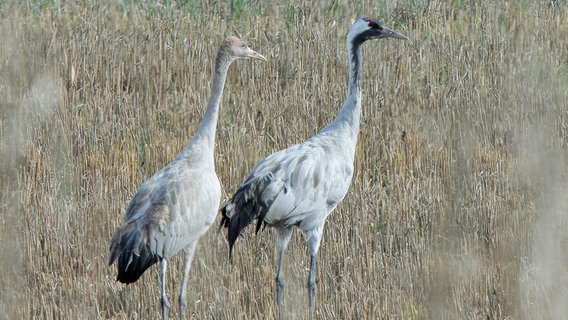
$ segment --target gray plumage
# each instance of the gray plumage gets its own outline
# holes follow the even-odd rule
[[[308,279],[310,318],[313,318],[316,285],[314,277],[317,252],[319,248],[326,219],[345,196],[351,183],[354,167],[354,161],[361,111],[361,44],[367,40],[390,37],[401,39],[407,38],[384,27],[375,19],[361,17],[352,26],[347,36],[347,43],[350,71],[348,93],[342,109],[334,120],[317,134],[305,142],[277,152],[260,161],[254,168],[226,205],[221,209],[222,217],[221,225],[228,228],[229,252],[230,256],[235,242],[242,230],[255,219],[257,220],[257,233],[263,225],[275,227],[278,253],[277,292],[277,299],[279,314],[283,303],[283,289],[285,284],[282,275],[283,255],[292,233],[293,227],[297,227],[305,233],[311,259]]]
[[[214,221],[219,208],[221,189],[214,167],[214,153],[215,133],[220,101],[229,66],[235,59],[258,59],[266,61],[264,57],[246,46],[242,40],[235,37],[228,37],[221,44],[217,54],[215,71],[210,99],[204,116],[191,142],[178,154],[174,160],[143,183],[128,205],[123,223],[112,237],[108,257],[108,264],[112,265],[118,258],[118,281],[125,283],[135,282],[152,265],[161,261],[162,298],[162,318],[167,319],[170,306],[166,294],[165,288],[167,261],[179,251],[184,250],[183,278],[179,298],[181,318],[187,309],[186,289],[189,271],[194,252],[199,238],[206,232]]]

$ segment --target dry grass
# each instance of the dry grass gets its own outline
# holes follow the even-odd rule
[[[304,140],[333,119],[346,93],[347,67],[344,37],[352,21],[361,14],[380,17],[386,25],[409,36],[413,41],[377,41],[364,45],[363,121],[359,140],[354,181],[346,199],[329,218],[319,256],[317,319],[560,319],[568,313],[568,104],[568,8],[565,1],[412,1],[408,0],[304,5],[294,2],[232,1],[233,6],[217,4],[114,1],[108,4],[52,3],[0,4],[0,61],[1,237],[0,319],[27,318],[159,318],[158,281],[154,267],[136,285],[124,286],[114,282],[115,270],[104,264],[109,239],[124,214],[125,205],[142,181],[171,160],[189,140],[202,115],[208,96],[214,54],[221,38],[236,29],[258,51],[270,58],[268,63],[237,62],[230,70],[218,126],[216,167],[226,193],[232,193],[255,162],[271,152]],[[225,237],[213,228],[202,238],[193,264],[189,295],[191,313],[198,319],[263,319],[275,317],[274,297],[275,255],[273,234],[269,229],[256,238],[250,229],[237,244],[234,265],[228,263]],[[309,259],[301,235],[295,234],[286,257],[287,318],[304,318],[308,315],[306,282]],[[178,281],[171,281],[169,291],[176,318]],[[180,259],[173,260],[169,279],[179,279]]]

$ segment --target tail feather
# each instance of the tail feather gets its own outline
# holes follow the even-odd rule
[[[242,232],[253,220],[258,219],[256,230],[257,234],[262,225],[266,214],[268,211],[268,205],[262,199],[261,195],[265,188],[273,180],[273,175],[269,173],[254,179],[252,179],[242,184],[229,201],[221,210],[222,216],[220,227],[224,227],[228,229],[229,252],[229,258],[232,259],[232,250],[237,238]]]
[[[141,231],[133,223],[122,227],[116,232],[112,239],[107,264],[112,265],[118,258],[118,270],[117,281],[128,284],[137,281],[148,268],[159,261],[159,256],[152,252],[148,244],[143,238]]]

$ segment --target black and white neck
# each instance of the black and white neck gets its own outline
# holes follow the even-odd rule
[[[356,137],[359,131],[359,126],[361,114],[361,78],[362,74],[361,51],[361,46],[364,41],[360,41],[355,37],[348,37],[347,42],[347,47],[349,66],[349,78],[347,96],[342,108],[337,116],[330,125],[331,125],[343,128]]]
[[[371,39],[377,39],[390,37],[400,39],[407,39],[406,37],[390,30],[382,26],[377,20],[366,17],[360,17],[353,25],[348,33],[346,40],[349,64],[349,82],[347,96],[342,108],[336,118],[326,127],[322,131],[322,133],[336,132],[341,135],[356,140],[358,136],[361,113],[361,82],[362,70],[361,47],[364,42]]]

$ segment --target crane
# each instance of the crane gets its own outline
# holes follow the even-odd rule
[[[278,254],[278,263],[276,279],[276,295],[279,315],[283,305],[283,292],[285,284],[283,276],[283,256],[295,226],[305,233],[306,241],[310,254],[310,267],[307,286],[309,294],[310,318],[313,318],[316,286],[315,279],[316,257],[321,241],[326,219],[346,195],[352,179],[354,167],[354,159],[361,113],[361,46],[366,40],[386,38],[407,39],[406,37],[382,26],[377,19],[362,16],[351,26],[346,39],[349,63],[349,80],[347,97],[339,113],[334,120],[307,141],[276,152],[258,162],[245,180],[222,209],[221,227],[227,227],[230,259],[235,241],[248,224],[257,219],[256,233],[264,226],[274,227],[276,232],[276,243]]]
[[[220,45],[216,58],[212,88],[206,111],[192,140],[177,156],[174,160],[143,183],[129,203],[123,223],[114,233],[110,245],[107,262],[110,267],[118,258],[118,272],[117,281],[128,284],[137,281],[144,272],[155,263],[161,262],[161,302],[163,319],[167,319],[170,306],[166,293],[166,275],[168,260],[182,249],[184,256],[183,276],[179,299],[180,316],[183,318],[187,308],[187,284],[191,262],[199,239],[209,228],[215,220],[219,207],[221,195],[221,189],[214,165],[214,152],[215,134],[220,102],[230,64],[237,59],[255,59],[267,61],[265,57],[249,48],[242,39],[230,35]]]

